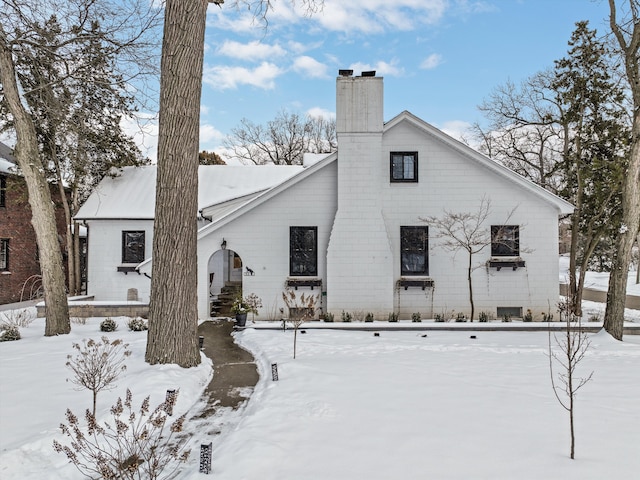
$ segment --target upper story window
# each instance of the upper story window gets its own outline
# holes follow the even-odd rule
[[[428,226],[400,226],[401,246],[401,275],[428,275]]]
[[[290,229],[290,276],[315,276],[318,274],[317,261],[317,227],[292,226]]]
[[[6,177],[2,175],[0,175],[0,207],[5,207],[6,205]]]
[[[519,243],[519,226],[515,225],[491,225],[491,255],[495,257],[506,256],[520,256]]]
[[[139,264],[145,260],[145,231],[122,231],[122,263],[129,264]]]
[[[418,152],[390,152],[390,182],[418,182]]]
[[[0,271],[5,271],[9,270],[9,239],[0,239]]]

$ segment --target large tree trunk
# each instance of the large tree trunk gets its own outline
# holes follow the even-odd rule
[[[153,262],[146,362],[153,363],[174,363],[186,368],[200,364],[197,336],[197,217],[199,118],[205,26],[206,20],[207,0],[167,0],[166,4],[161,66],[160,109],[155,219],[153,245]]]
[[[607,303],[604,321],[604,329],[618,340],[622,340],[623,334],[624,310],[626,298],[626,286],[633,244],[640,226],[640,70],[640,62],[638,53],[640,48],[640,22],[638,16],[638,6],[635,0],[629,0],[629,8],[631,31],[622,28],[617,24],[615,0],[609,0],[610,12],[610,26],[619,44],[625,65],[626,73],[632,93],[634,113],[632,132],[632,144],[629,161],[622,192],[622,227],[616,242],[616,252],[614,257],[607,296]]]
[[[45,336],[70,333],[70,328],[63,265],[58,236],[54,208],[49,187],[39,153],[35,128],[32,121],[21,102],[16,77],[12,54],[8,47],[5,33],[0,23],[0,80],[3,86],[3,92],[14,120],[17,141],[15,151],[16,158],[27,185],[29,201],[32,213],[32,224],[35,231],[38,246],[46,309]]]

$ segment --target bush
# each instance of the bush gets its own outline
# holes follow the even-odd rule
[[[86,325],[87,319],[86,317],[71,317],[70,320],[71,323],[79,325]]]
[[[467,320],[466,316],[461,312],[459,312],[456,317],[456,322],[466,322]]]
[[[365,312],[361,310],[356,310],[358,311],[354,311],[352,315],[353,321],[358,322],[362,322],[365,318]]]
[[[530,309],[527,309],[527,310],[523,318],[523,321],[526,322],[531,322],[533,321],[533,317],[532,313]]]
[[[442,323],[444,323],[446,321],[444,315],[440,314],[436,314],[435,317],[435,322]]]
[[[416,312],[412,313],[412,322],[416,323],[417,322],[421,322],[421,315],[419,312]]]
[[[342,322],[346,323],[350,323],[352,321],[352,317],[351,313],[343,311],[342,310],[341,319],[342,317]]]
[[[146,321],[140,317],[136,317],[131,319],[128,323],[128,326],[129,330],[134,331],[144,331],[148,330],[148,325]]]
[[[374,321],[374,317],[373,313],[369,312],[365,314],[365,322],[370,323]]]
[[[18,326],[14,324],[9,324],[7,325],[3,325],[3,330],[0,336],[0,342],[9,341],[13,341],[20,340],[21,337]]]
[[[106,318],[105,320],[101,322],[100,327],[100,331],[105,332],[112,332],[117,330],[118,326],[118,325],[114,320],[110,318]]]
[[[388,318],[388,322],[398,322],[398,314],[394,312],[390,313],[389,312]]]
[[[54,440],[53,447],[56,452],[65,454],[71,463],[84,475],[89,478],[132,480],[145,479],[165,479],[176,478],[179,467],[187,461],[190,451],[185,449],[185,443],[179,441],[176,437],[183,429],[185,415],[180,416],[172,424],[168,422],[166,402],[161,403],[152,412],[149,407],[149,396],[142,403],[140,409],[136,411],[132,405],[132,393],[127,389],[124,403],[120,398],[111,408],[112,421],[100,425],[93,414],[87,410],[85,415],[86,427],[83,426],[78,418],[71,410],[67,409],[66,416],[67,422],[60,425],[63,434],[69,438],[71,445],[64,445]],[[175,395],[170,402],[175,403]]]
[[[2,313],[2,314],[6,319],[2,324],[9,325],[15,325],[16,327],[25,328],[29,327],[31,323],[35,320],[36,316],[33,310],[25,309],[19,309],[15,310],[9,310]]]
[[[479,322],[485,323],[488,322],[489,318],[489,314],[486,312],[483,311],[479,313]]]
[[[502,322],[505,323],[511,322],[511,315],[507,314],[504,314],[502,318]]]
[[[324,321],[330,323],[334,322],[334,314],[332,313],[327,312],[324,316]]]

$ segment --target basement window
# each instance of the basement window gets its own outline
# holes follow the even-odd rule
[[[507,316],[510,318],[523,318],[522,311],[522,307],[502,307],[497,307],[497,319],[501,319]]]
[[[418,183],[418,152],[390,152],[390,181],[393,183]]]

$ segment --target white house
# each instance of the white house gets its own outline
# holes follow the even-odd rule
[[[423,219],[441,216],[446,212],[478,212],[483,198],[491,200],[491,209],[482,229],[502,237],[474,256],[473,286],[476,312],[484,311],[496,317],[506,314],[521,316],[528,308],[538,318],[558,301],[558,217],[573,212],[573,206],[454,139],[406,111],[383,123],[383,79],[368,71],[356,78],[344,70],[337,80],[337,117],[338,151],[306,167],[261,166],[257,167],[206,166],[200,169],[201,227],[198,232],[198,307],[201,317],[209,316],[211,296],[219,292],[222,282],[241,281],[244,294],[256,293],[264,304],[256,319],[275,319],[287,314],[281,293],[288,288],[319,296],[319,315],[330,311],[338,321],[342,313],[373,313],[375,318],[386,320],[392,311],[407,319],[416,311],[423,317],[470,311],[467,277],[468,256],[444,251],[437,229]],[[98,300],[123,300],[129,287],[138,289],[142,300],[148,299],[152,269],[151,250],[155,180],[154,167],[124,170],[119,178],[105,179],[76,216],[89,226],[88,291]]]

